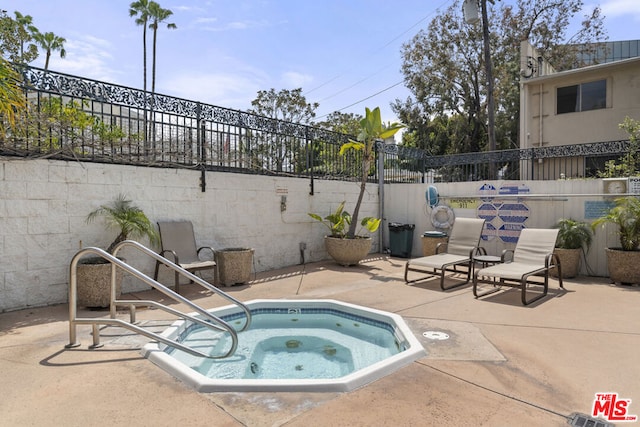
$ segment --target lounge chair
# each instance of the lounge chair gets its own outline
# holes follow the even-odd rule
[[[562,280],[560,260],[553,252],[559,229],[534,229],[528,228],[521,231],[515,250],[506,250],[501,257],[503,262],[484,268],[475,271],[473,281],[473,293],[476,298],[482,297],[500,291],[502,286],[521,288],[521,300],[523,305],[527,305],[546,296],[548,289],[549,270],[557,268],[558,279],[560,288],[564,289]],[[542,286],[542,293],[527,301],[526,293],[529,286]],[[492,289],[478,295],[478,282],[492,284]],[[533,279],[536,275],[539,279]],[[478,278],[489,278],[482,280]],[[539,277],[543,277],[542,282]]]
[[[406,263],[404,277],[405,283],[413,283],[436,276],[440,276],[440,286],[443,291],[467,284],[471,279],[471,261],[474,254],[485,254],[485,249],[478,247],[485,220],[473,218],[456,218],[448,242],[436,245],[436,254],[418,258],[411,259]],[[459,283],[446,287],[444,283],[445,272],[461,272],[457,268],[465,265],[467,278],[465,282]],[[412,280],[408,279],[409,271],[424,273],[423,275]]]
[[[161,222],[157,222],[160,233],[161,243],[162,249],[160,254],[189,272],[194,272],[207,269],[213,269],[215,272],[216,262],[213,260],[214,256],[214,250],[210,247],[196,247],[195,235],[191,221],[179,221]],[[205,249],[211,252],[211,260],[200,260],[200,252]],[[179,273],[175,272],[174,281],[175,292],[179,293]],[[157,280],[161,262],[157,261],[153,280]]]

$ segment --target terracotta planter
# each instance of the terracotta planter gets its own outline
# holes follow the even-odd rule
[[[369,254],[372,244],[372,239],[369,237],[364,237],[352,239],[345,239],[326,236],[325,239],[325,247],[329,255],[340,265],[347,266],[356,265]]]
[[[111,283],[111,263],[79,263],[77,266],[77,302],[79,306],[91,308],[102,308],[109,307],[110,303]],[[121,291],[123,275],[123,271],[119,267],[116,271],[116,299],[121,295]]]
[[[215,251],[215,260],[217,264],[218,276],[219,283],[225,286],[230,286],[236,284],[242,284],[247,282],[251,279],[251,274],[254,249],[248,248],[228,248]]]
[[[559,258],[563,279],[576,277],[579,273],[581,261],[582,249],[569,249],[555,248],[554,252]],[[557,269],[553,268],[549,273],[553,277],[558,277]]]
[[[640,284],[640,250],[628,251],[624,251],[619,248],[606,248],[607,260],[609,275],[611,282],[625,284]]]

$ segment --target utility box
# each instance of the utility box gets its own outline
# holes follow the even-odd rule
[[[389,223],[390,243],[390,250],[391,256],[409,258],[411,255],[413,243],[413,235],[415,224],[411,224]]]

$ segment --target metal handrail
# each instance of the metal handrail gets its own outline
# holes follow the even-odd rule
[[[69,331],[70,341],[66,348],[77,347],[76,328],[77,324],[91,324],[93,328],[93,347],[100,347],[98,325],[109,325],[120,326],[196,356],[214,359],[224,358],[233,354],[237,348],[238,341],[237,332],[231,325],[136,269],[117,257],[117,253],[122,247],[127,246],[133,247],[148,255],[184,276],[241,307],[246,315],[245,325],[239,331],[247,330],[251,322],[251,313],[247,306],[203,280],[137,242],[127,240],[118,244],[112,255],[99,248],[90,247],[82,249],[75,254],[70,264],[69,297]],[[135,311],[135,306],[152,306],[182,318],[212,329],[228,332],[232,338],[232,344],[228,352],[221,356],[215,356],[206,354],[175,341],[134,325]],[[77,265],[80,259],[87,254],[93,254],[108,261],[111,265],[110,314],[112,319],[94,318],[77,318]],[[117,300],[116,295],[116,274],[117,268],[121,268],[172,299],[188,306],[203,316],[206,320],[181,312],[154,301],[140,300]],[[130,309],[130,323],[115,318],[117,305],[128,305]]]

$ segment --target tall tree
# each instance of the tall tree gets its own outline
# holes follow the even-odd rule
[[[147,26],[150,16],[150,4],[149,0],[138,0],[131,3],[129,7],[129,13],[130,17],[136,16],[135,23],[143,28],[143,89],[146,94],[147,88],[147,44],[146,40],[147,30]]]
[[[24,15],[16,11],[15,13],[16,19],[13,19],[4,12],[0,15],[0,54],[6,59],[15,63],[25,64],[34,61],[38,56],[38,50],[37,46],[34,42],[34,34],[38,33],[37,29],[32,23],[32,17],[28,15]]]
[[[391,107],[409,127],[409,135],[416,132],[427,136],[438,128],[416,130],[429,125],[438,116],[453,118],[459,116],[453,123],[457,125],[446,129],[451,140],[459,144],[457,148],[463,152],[477,151],[487,147],[487,93],[481,27],[464,24],[459,0],[455,0],[451,6],[433,19],[426,30],[422,30],[402,48],[403,63],[402,68],[406,85],[414,96],[406,100],[396,100]],[[546,60],[560,70],[576,65],[579,50],[593,49],[593,42],[604,41],[603,18],[598,7],[585,17],[578,32],[570,38],[566,33],[572,19],[583,7],[582,0],[518,0],[516,5],[500,3],[488,8],[488,18],[492,25],[490,44],[495,81],[494,92],[496,104],[496,137],[499,149],[518,147],[519,103],[520,41],[528,40],[541,52]],[[426,147],[430,141],[413,138],[417,147]],[[449,133],[457,128],[461,133]],[[445,152],[452,151],[450,146]]]
[[[10,126],[14,126],[16,119],[16,115],[25,108],[26,102],[24,94],[20,88],[21,77],[4,58],[0,58],[0,116],[4,117]],[[2,120],[0,120],[0,135],[3,139],[6,130]]]
[[[149,4],[149,16],[152,21],[149,27],[153,32],[152,75],[152,93],[155,93],[156,69],[156,63],[157,33],[159,26],[159,24],[165,22],[173,13],[171,10],[162,8],[158,3],[151,1]],[[175,29],[178,27],[173,23],[167,23],[166,25],[168,29]]]
[[[46,54],[45,64],[44,69],[48,69],[48,67],[52,51],[59,51],[61,59],[66,57],[66,51],[64,45],[66,39],[62,37],[56,35],[52,32],[48,32],[44,33],[38,33],[34,35],[35,41],[45,50]]]
[[[261,116],[293,123],[309,124],[315,115],[315,111],[318,107],[319,103],[308,103],[302,93],[302,88],[290,90],[284,89],[278,92],[273,88],[268,91],[259,91],[257,97],[252,102],[253,109],[248,112]],[[284,170],[285,166],[293,168],[301,168],[303,164],[302,145],[298,138],[284,135],[279,132],[270,132],[262,134],[257,142],[261,146],[256,150],[262,158],[258,162],[261,167],[270,168],[280,171]],[[274,130],[278,128],[274,125]]]

